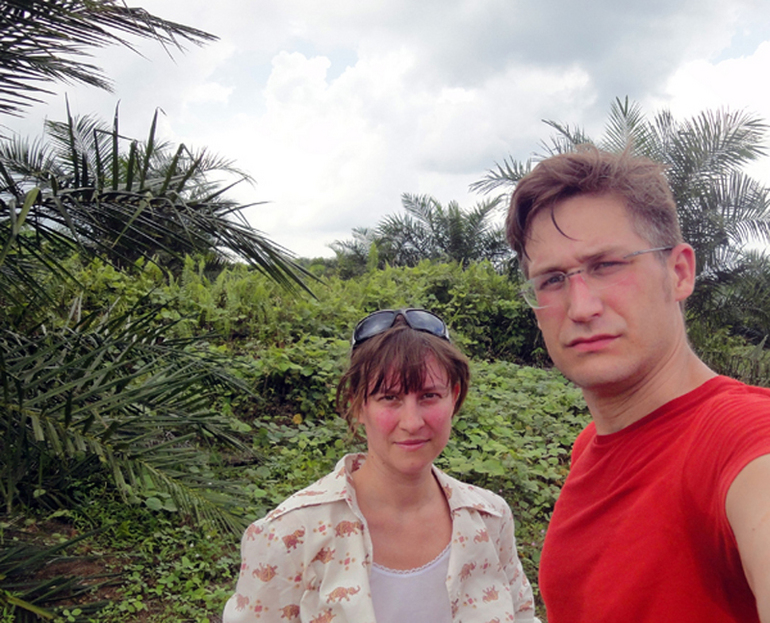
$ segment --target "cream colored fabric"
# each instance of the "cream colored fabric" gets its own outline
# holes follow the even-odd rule
[[[235,593],[226,604],[222,623],[286,622],[319,623],[375,623],[375,617],[369,587],[372,547],[365,520],[357,505],[351,475],[365,460],[365,455],[348,455],[339,461],[333,472],[289,498],[264,518],[255,522],[246,530],[242,542],[242,565]],[[512,512],[504,500],[491,492],[453,479],[434,467],[434,472],[445,493],[452,513],[453,531],[446,584],[454,623],[535,622],[531,588],[524,574],[516,552]]]

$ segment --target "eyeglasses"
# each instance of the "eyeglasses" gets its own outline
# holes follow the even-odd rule
[[[664,251],[670,251],[675,247],[659,247],[637,251],[617,258],[605,256],[598,257],[580,268],[569,272],[553,271],[539,275],[525,282],[521,289],[521,293],[528,305],[534,309],[541,309],[557,305],[562,305],[566,299],[570,278],[576,275],[581,274],[585,284],[595,290],[607,288],[618,284],[626,277],[633,258],[648,253]]]
[[[440,338],[450,341],[448,328],[441,318],[427,310],[415,308],[394,310],[390,309],[374,312],[358,322],[354,330],[351,342],[351,348],[355,349],[363,342],[386,331],[394,325],[398,317],[402,316],[409,327],[415,330],[429,333]]]

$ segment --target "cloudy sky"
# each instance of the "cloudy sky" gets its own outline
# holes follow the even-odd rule
[[[247,210],[250,223],[301,257],[332,256],[328,243],[348,237],[353,226],[374,226],[382,216],[399,211],[401,193],[428,194],[469,207],[482,198],[468,192],[468,186],[508,155],[525,161],[550,134],[544,118],[581,126],[598,137],[613,99],[628,96],[650,113],[666,107],[680,118],[711,108],[745,109],[770,121],[770,8],[765,0],[336,0],[128,0],[162,17],[209,31],[220,41],[170,57],[150,41],[136,43],[141,55],[119,48],[98,51],[96,59],[116,85],[112,94],[85,87],[63,87],[19,120],[5,121],[5,127],[25,135],[40,135],[43,118],[62,119],[65,91],[75,114],[96,113],[110,120],[119,99],[123,134],[144,138],[156,107],[162,108],[161,131],[166,139],[209,149],[232,160],[256,179],[256,187],[243,186],[232,194],[243,203],[270,202]],[[770,158],[763,159],[750,172],[770,184]]]

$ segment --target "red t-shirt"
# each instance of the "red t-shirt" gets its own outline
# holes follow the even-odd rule
[[[540,587],[547,609],[549,623],[723,622],[758,623],[755,599],[744,576],[735,540],[726,516],[725,503],[727,491],[740,470],[757,457],[770,453],[770,390],[745,385],[726,377],[716,377],[693,391],[666,404],[643,419],[614,434],[598,436],[592,423],[579,435],[573,449],[571,470],[556,505],[543,548],[540,566]]]

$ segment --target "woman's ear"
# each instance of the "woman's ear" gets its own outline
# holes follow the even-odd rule
[[[461,387],[459,382],[456,382],[452,389],[453,402],[457,403],[456,402],[458,397],[459,396]]]

